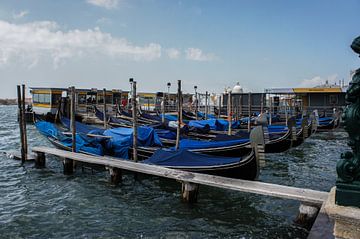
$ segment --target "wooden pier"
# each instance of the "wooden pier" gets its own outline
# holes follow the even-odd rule
[[[183,190],[182,194],[190,194],[198,191],[198,185],[204,185],[243,192],[296,200],[306,204],[321,207],[322,203],[327,199],[328,193],[320,191],[313,190],[279,185],[255,181],[251,181],[208,175],[167,168],[159,166],[133,162],[134,161],[120,159],[109,157],[93,156],[80,153],[76,153],[53,148],[43,147],[35,147],[31,150],[37,154],[35,161],[36,166],[40,168],[45,166],[45,154],[53,155],[65,160],[71,160],[96,165],[101,165],[109,169],[113,183],[118,184],[121,180],[121,170],[125,170],[129,171],[172,179],[179,181],[183,184]],[[190,196],[189,201],[194,201]],[[186,201],[188,199],[182,198]]]

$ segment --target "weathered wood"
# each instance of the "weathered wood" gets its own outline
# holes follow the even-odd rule
[[[132,105],[133,129],[133,159],[136,163],[138,161],[137,146],[137,107],[137,102],[136,98],[137,94],[137,90],[136,81],[131,80],[133,81],[132,86]]]
[[[75,88],[73,85],[71,88],[71,108],[70,113],[71,117],[70,122],[70,126],[72,134],[72,151],[75,152],[76,152],[76,131],[75,114]]]
[[[300,225],[310,230],[318,214],[320,208],[319,206],[309,205],[302,203],[299,208],[299,213],[297,217],[294,221],[295,223]]]
[[[21,117],[22,117],[23,134],[24,146],[25,160],[27,160],[28,149],[27,138],[27,130],[26,126],[25,111],[25,107],[26,101],[25,103],[26,97],[25,90],[25,86],[26,85],[22,84],[22,101],[21,99],[22,107],[22,113]]]
[[[117,184],[121,183],[122,179],[122,170],[118,168],[109,167],[110,179],[111,184],[115,185],[119,185]]]
[[[248,115],[249,113],[248,122],[248,132],[252,131],[251,130],[251,92],[249,92],[248,95]]]
[[[187,182],[183,182],[182,185],[182,190],[181,195],[182,197],[182,201],[189,203],[196,203],[198,199],[199,186],[200,185]]]
[[[269,125],[272,125],[272,99],[270,94],[269,97]]]
[[[219,98],[219,102],[217,103],[219,103],[218,108],[218,113],[217,117],[219,120],[221,113],[221,100],[222,96],[220,94]]]
[[[46,153],[40,152],[36,152],[35,164],[35,168],[44,168],[46,163],[45,154]]]
[[[177,92],[178,104],[178,112],[177,129],[176,140],[175,149],[179,149],[180,134],[181,126],[181,117],[182,111],[181,107],[182,103],[181,98],[181,80],[178,80],[178,88]]]
[[[20,133],[20,137],[21,155],[21,159],[22,163],[24,163],[26,159],[25,153],[24,138],[23,136],[24,132],[23,133],[24,129],[23,125],[25,122],[23,121],[22,112],[22,103],[21,90],[20,85],[17,85],[17,91],[18,109],[18,118]]]
[[[103,119],[104,129],[107,129],[107,111],[106,96],[106,88],[103,88]]]
[[[72,158],[64,158],[63,161],[63,172],[65,175],[69,175],[73,174],[74,170],[74,162]],[[78,161],[80,161],[79,159]]]
[[[232,124],[232,99],[231,101],[232,95],[230,91],[228,94],[228,125],[229,123],[228,128],[228,135],[232,135],[232,126],[231,128]]]
[[[264,104],[263,100],[263,96],[264,96],[262,92],[261,96],[261,100],[260,113],[263,113]]]
[[[208,91],[206,91],[205,96],[205,120],[207,120],[208,116]]]
[[[40,152],[87,163],[91,164],[100,165],[146,174],[167,178],[173,179],[178,181],[204,185],[243,192],[252,193],[289,199],[297,200],[311,204],[320,205],[327,199],[328,193],[326,192],[308,189],[285,186],[255,181],[250,181],[203,174],[189,172],[167,168],[159,166],[140,163],[136,163],[132,161],[119,159],[117,158],[93,156],[80,153],[75,153],[53,148],[43,147],[35,147],[31,149],[35,152]]]

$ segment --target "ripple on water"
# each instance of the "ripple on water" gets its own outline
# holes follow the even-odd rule
[[[53,157],[48,157],[45,169],[39,170],[33,168],[32,164],[27,164],[23,167],[19,166],[19,162],[0,156],[0,219],[0,232],[3,238],[109,238],[117,237],[134,238],[306,238],[308,231],[291,223],[298,211],[299,202],[200,186],[199,202],[194,205],[188,205],[180,202],[180,186],[177,182],[151,177],[142,176],[136,182],[131,174],[124,175],[123,184],[119,187],[112,187],[107,180],[108,175],[102,172],[80,171],[73,176],[63,176],[61,162]],[[334,184],[336,176],[335,165],[341,152],[347,150],[346,133],[342,132],[319,133],[306,140],[304,144],[283,153],[267,155],[266,165],[261,171],[260,180],[280,184],[324,190],[329,190]],[[0,106],[0,150],[15,150],[19,148],[18,128],[16,120],[16,107],[8,107]],[[51,146],[37,131],[34,126],[28,125],[28,141],[31,146],[40,145]]]

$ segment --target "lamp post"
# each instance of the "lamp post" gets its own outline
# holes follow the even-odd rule
[[[169,106],[170,98],[170,90],[171,84],[169,81],[167,84],[168,91],[167,92],[167,98],[166,102]],[[165,105],[165,100],[164,103]]]
[[[197,121],[198,119],[198,102],[197,91],[197,87],[195,84],[194,88],[195,92],[195,115]]]

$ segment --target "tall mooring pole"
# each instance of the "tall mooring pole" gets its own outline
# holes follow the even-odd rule
[[[27,131],[25,115],[25,107],[26,101],[25,86],[26,85],[22,84],[22,115],[21,115],[23,123],[23,128],[24,146],[25,156],[25,160],[27,160],[28,151],[27,136]]]
[[[228,125],[229,123],[228,128],[228,135],[232,135],[232,95],[230,91],[229,90],[228,97]]]
[[[137,146],[137,108],[137,103],[136,99],[137,91],[136,81],[133,81],[132,86],[132,108],[133,126],[133,159],[136,163],[138,161]]]
[[[72,140],[72,152],[76,152],[76,131],[75,114],[76,114],[75,109],[75,97],[76,91],[75,93],[75,88],[73,85],[71,88],[71,122]]]
[[[182,102],[181,97],[182,99],[181,90],[181,80],[178,80],[178,89],[177,93],[178,99],[178,119],[177,130],[176,143],[175,147],[177,151],[179,148],[180,135],[181,125],[181,119],[182,111],[181,106]]]
[[[23,114],[21,91],[21,86],[19,85],[17,85],[17,89],[18,107],[18,118],[20,133],[21,154],[21,159],[22,163],[24,163],[26,159],[25,152],[24,132],[24,129],[23,124],[25,123],[23,120],[22,114]]]
[[[248,132],[252,131],[251,130],[251,92],[249,92],[248,95],[248,111],[249,115],[248,120]]]
[[[106,88],[103,88],[103,119],[104,129],[107,129],[107,112],[106,97]]]

